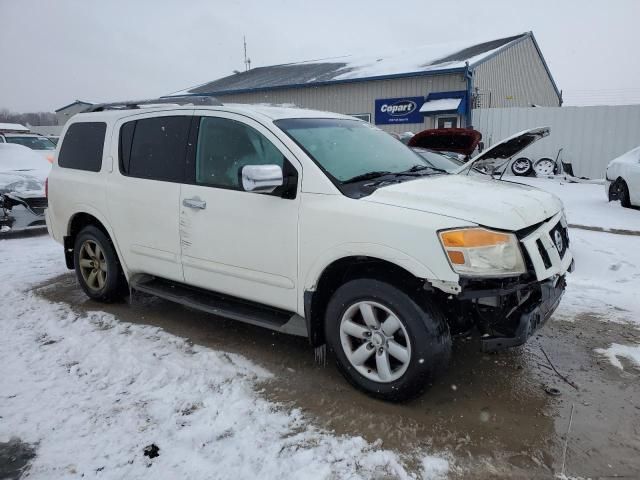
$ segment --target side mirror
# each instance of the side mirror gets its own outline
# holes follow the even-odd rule
[[[275,165],[246,165],[242,168],[241,175],[242,186],[245,191],[260,193],[272,193],[278,187],[282,186],[284,183],[282,167]]]

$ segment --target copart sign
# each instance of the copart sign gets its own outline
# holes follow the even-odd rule
[[[381,99],[375,100],[375,124],[419,123],[423,123],[424,119],[423,115],[418,111],[424,102],[424,97],[405,97],[403,98]]]

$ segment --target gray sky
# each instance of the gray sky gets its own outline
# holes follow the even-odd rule
[[[99,101],[155,97],[231,74],[234,69],[243,69],[242,35],[246,35],[253,67],[349,54],[367,54],[433,43],[484,40],[533,30],[567,104],[640,103],[640,61],[638,31],[640,0],[506,0],[462,1],[406,0],[399,2],[368,0],[324,0],[317,2],[282,0],[265,1],[145,0],[0,0],[0,107],[20,111],[54,110],[76,99]]]

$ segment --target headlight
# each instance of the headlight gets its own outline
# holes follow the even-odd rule
[[[526,270],[518,240],[514,234],[494,231],[482,228],[463,228],[439,232],[440,240],[452,267],[458,274],[473,276],[506,276],[524,274]]]

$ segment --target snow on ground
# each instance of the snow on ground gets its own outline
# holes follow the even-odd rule
[[[565,206],[567,218],[570,224],[609,229],[619,229],[640,231],[640,210],[635,209],[623,208],[619,202],[608,202],[603,184],[593,183],[573,183],[557,178],[551,179],[543,178],[506,176],[508,180],[537,187],[550,192],[561,198]]]
[[[627,359],[634,364],[636,368],[640,369],[640,345],[636,345],[632,346],[613,343],[608,349],[596,349],[596,352],[606,357],[610,361],[612,365],[622,370],[625,370],[621,362],[620,363],[619,356]]]
[[[196,346],[154,327],[129,324],[101,311],[78,314],[66,305],[49,302],[27,291],[30,286],[65,272],[61,247],[45,236],[0,240],[0,330],[0,399],[0,442],[15,437],[37,446],[37,456],[32,463],[29,478],[53,479],[74,477],[183,479],[218,478],[370,478],[387,475],[399,478],[416,477],[402,466],[399,456],[359,437],[335,436],[314,427],[299,411],[286,409],[263,399],[255,390],[261,380],[269,378],[271,374],[241,356]],[[417,461],[423,468],[417,475],[434,479],[446,475],[449,467],[446,459],[425,455]],[[151,459],[143,455],[144,447],[151,444],[159,446],[159,457]]]
[[[567,276],[568,287],[556,315],[564,319],[569,319],[580,313],[592,313],[608,320],[627,321],[640,325],[640,247],[640,237],[582,230],[570,227],[570,247],[575,259],[575,271]]]

